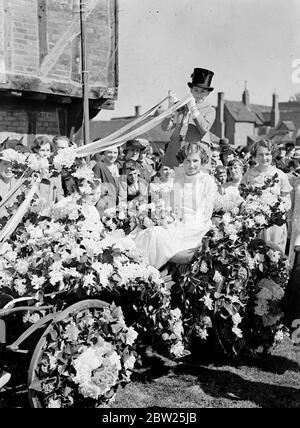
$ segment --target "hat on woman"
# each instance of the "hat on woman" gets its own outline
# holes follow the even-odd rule
[[[214,72],[211,71],[206,69],[200,68],[194,68],[194,70],[191,76],[192,80],[192,82],[188,82],[188,85],[191,89],[194,85],[195,86],[208,90],[210,92],[214,90],[215,89],[210,86]]]
[[[149,146],[149,144],[148,140],[140,138],[135,138],[137,139],[129,140],[126,143],[126,150],[130,149],[131,148],[135,148],[141,150],[142,150]]]

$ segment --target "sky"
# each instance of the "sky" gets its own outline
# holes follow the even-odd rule
[[[119,89],[114,111],[101,111],[96,119],[107,120],[113,117],[134,115],[134,105],[140,105],[143,113],[164,98],[170,88],[180,98],[190,92],[187,84],[195,67],[207,68],[215,72],[212,85],[215,89],[209,96],[208,100],[216,106],[218,92],[224,92],[227,100],[241,100],[245,79],[250,95],[250,103],[271,105],[272,95],[275,89],[280,101],[288,101],[291,96],[300,91],[300,84],[292,81],[293,61],[300,59],[300,0],[119,0]]]

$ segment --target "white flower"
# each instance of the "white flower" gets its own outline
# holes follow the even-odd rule
[[[39,171],[45,167],[45,163],[44,165],[41,161],[42,158],[40,158],[35,154],[30,154],[27,158],[26,162],[29,168],[33,170],[34,171]],[[47,168],[50,166],[46,158],[47,163],[46,168]]]
[[[96,345],[88,347],[84,346],[82,348],[82,353],[74,360],[73,364],[76,371],[76,375],[72,380],[79,385],[79,392],[85,397],[90,397],[96,399],[111,390],[112,387],[117,383],[121,367],[120,358],[110,343],[105,342],[100,336]]]
[[[6,242],[4,242],[0,244],[0,255],[3,255],[7,253],[7,252],[11,252],[12,250],[12,249],[11,245]]]
[[[284,338],[284,334],[282,330],[280,330],[276,332],[275,337],[276,338],[274,338],[276,342],[282,342]]]
[[[134,366],[136,359],[134,355],[132,354],[131,353],[129,357],[128,357],[124,363],[124,368],[127,370],[131,370],[135,367]]]
[[[220,283],[222,282],[224,278],[223,277],[221,273],[217,270],[216,270],[214,275],[213,280],[214,281],[219,284]]]
[[[240,313],[236,313],[236,314],[232,316],[232,320],[235,326],[237,326],[242,320],[241,316],[238,314]]]
[[[234,222],[235,229],[236,228],[238,231],[242,229],[243,225],[243,223],[241,221],[237,220]]]
[[[28,272],[29,267],[29,263],[24,259],[19,259],[16,264],[16,269],[19,274],[24,275]]]
[[[249,269],[252,270],[255,268],[255,264],[256,264],[254,259],[249,255],[247,255],[246,258],[248,265]]]
[[[40,320],[41,318],[41,316],[37,313],[33,313],[33,314],[29,316],[28,321],[33,324],[34,324]]]
[[[6,149],[1,152],[1,157],[10,162],[16,162],[20,164],[25,164],[26,159],[25,155],[16,151],[12,149]]]
[[[54,285],[59,282],[63,281],[63,276],[62,272],[61,272],[57,270],[52,270],[54,271],[49,271],[50,282],[53,286]]]
[[[231,214],[228,212],[226,213],[222,216],[222,221],[226,224],[231,222],[232,218]]]
[[[89,273],[89,274],[84,275],[83,280],[83,287],[87,287],[88,288],[96,284],[95,282],[93,273]]]
[[[134,329],[133,327],[129,327],[127,332],[126,335],[126,344],[129,345],[133,345],[133,344],[138,336],[138,334]]]
[[[14,288],[20,296],[23,296],[25,293],[27,289],[26,284],[26,280],[24,279],[16,279],[14,282]]]
[[[177,308],[173,310],[170,310],[170,314],[172,318],[173,321],[179,321],[181,318],[182,314],[180,309],[178,308]]]
[[[67,148],[63,149],[55,156],[53,160],[53,164],[56,169],[61,170],[63,166],[64,167],[70,168],[73,164],[75,160],[76,156],[76,151],[72,148]]]
[[[281,255],[279,251],[275,251],[272,249],[270,249],[267,253],[267,254],[269,257],[271,261],[272,262],[277,264],[280,260],[281,259]]]
[[[263,215],[259,214],[260,215],[256,215],[254,218],[254,220],[258,225],[262,226],[260,225],[265,225],[267,223],[265,217]]]
[[[235,326],[232,328],[232,332],[239,338],[242,338],[243,337],[242,330]]]
[[[237,233],[237,231],[234,225],[232,224],[227,224],[224,226],[224,230],[225,234],[229,236],[230,235],[236,235]]]
[[[206,328],[202,328],[204,329],[199,329],[198,328],[197,333],[202,340],[206,340],[208,336],[208,333]]]
[[[100,283],[103,287],[107,287],[109,284],[109,279],[112,275],[114,271],[114,267],[111,264],[98,262],[94,262],[92,265],[92,267],[97,273],[99,277],[99,281]]]
[[[77,244],[77,245],[72,246],[71,253],[71,257],[75,259],[79,260],[82,255],[84,254],[84,250]]]
[[[181,341],[179,342],[178,342],[171,346],[170,353],[174,355],[174,356],[178,358],[182,356],[184,352],[184,347]]]
[[[4,256],[10,263],[14,263],[18,257],[18,253],[14,251],[8,251]]]
[[[278,207],[278,210],[282,212],[283,213],[284,213],[288,211],[288,207],[286,203],[287,202],[282,201],[282,203],[281,201]]]
[[[118,215],[118,217],[120,220],[124,220],[126,217],[125,213],[122,211],[120,211]]]
[[[30,239],[38,239],[43,237],[44,236],[43,231],[39,226],[36,226],[36,227],[32,225],[33,226],[28,227],[27,231],[30,235]]]
[[[278,196],[270,191],[271,190],[265,190],[260,197],[261,203],[272,207],[273,206],[278,202]]]
[[[200,271],[203,273],[207,273],[209,269],[208,270],[208,266],[207,264],[203,259],[200,266]]]
[[[179,321],[175,323],[172,328],[174,334],[179,338],[183,337],[182,336],[183,331],[184,332],[183,326],[181,320],[179,323]]]
[[[94,180],[94,173],[86,164],[85,166],[78,168],[76,172],[71,175],[79,179],[84,179],[91,182]]]
[[[55,399],[49,399],[47,407],[50,408],[61,408],[61,400],[59,399],[53,400]]]
[[[207,293],[201,300],[203,301],[205,306],[210,310],[213,310],[213,301],[209,295]]]

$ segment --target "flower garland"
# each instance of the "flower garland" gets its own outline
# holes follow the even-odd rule
[[[274,343],[276,338],[281,337],[282,327],[281,323],[282,315],[281,308],[282,300],[289,273],[289,265],[284,255],[258,237],[262,230],[275,224],[282,225],[286,216],[286,207],[281,198],[269,191],[276,177],[255,193],[251,187],[247,194],[245,186],[243,193],[245,200],[231,211],[223,214],[204,238],[201,246],[196,252],[179,290],[177,303],[182,310],[185,332],[184,336],[187,349],[195,338],[205,340],[212,335],[225,352],[233,355],[254,353],[259,349],[269,349]]]

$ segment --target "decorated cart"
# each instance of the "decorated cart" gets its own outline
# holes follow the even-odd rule
[[[11,373],[13,378],[27,376],[30,404],[34,407],[96,407],[110,405],[119,386],[127,384],[135,364],[142,364],[142,356],[148,346],[171,358],[181,358],[191,353],[201,359],[200,344],[204,345],[211,340],[223,353],[230,357],[260,354],[268,350],[285,335],[282,323],[282,300],[289,273],[288,262],[280,251],[260,239],[260,232],[269,226],[284,224],[286,212],[285,203],[272,192],[276,176],[260,189],[243,188],[242,198],[216,208],[213,225],[194,254],[179,254],[160,272],[148,264],[138,252],[132,238],[125,233],[136,228],[167,227],[170,222],[177,221],[175,215],[163,205],[137,203],[116,207],[100,218],[94,205],[99,195],[99,185],[84,158],[106,147],[116,147],[174,112],[188,101],[187,97],[135,130],[122,129],[108,138],[76,149],[63,149],[50,163],[33,155],[25,158],[11,150],[5,154],[13,164],[19,179],[14,189],[0,205],[0,210],[10,197],[15,201],[1,219],[0,242],[0,359],[1,369]],[[36,190],[45,174],[49,177],[59,174],[66,180],[71,180],[70,195],[54,205],[35,198]],[[144,115],[149,116],[160,104]],[[146,117],[136,119],[137,123]]]

